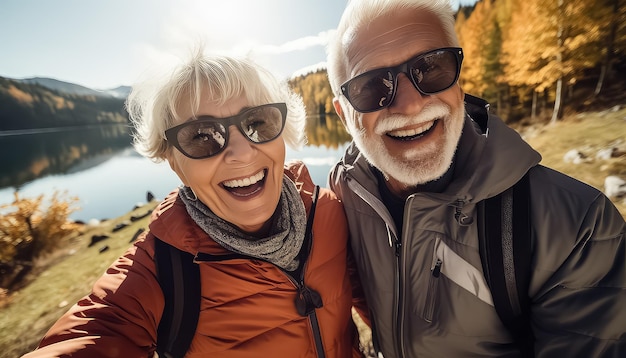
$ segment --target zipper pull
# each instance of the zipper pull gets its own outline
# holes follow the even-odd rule
[[[436,278],[438,278],[440,275],[442,263],[442,260],[438,258],[436,261],[434,268],[432,270],[432,276]]]
[[[473,222],[473,218],[462,212],[462,209],[465,203],[463,200],[457,198],[455,208],[455,212],[454,216],[457,221],[460,225],[466,226],[471,224]]]
[[[402,245],[403,244],[399,241],[401,240],[396,240],[395,243],[395,255],[398,257],[400,257]]]

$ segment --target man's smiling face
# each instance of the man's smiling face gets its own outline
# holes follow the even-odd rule
[[[462,129],[464,117],[463,93],[457,83],[447,90],[431,95],[424,95],[419,92],[404,73],[397,76],[397,88],[394,100],[388,107],[371,113],[358,113],[345,98],[341,98],[343,118],[355,142],[370,163],[382,171],[389,179],[388,184],[393,191],[399,194],[411,186],[438,179],[450,168]],[[436,17],[425,11],[394,13],[376,19],[361,29],[350,29],[356,32],[344,45],[346,49],[349,79],[377,68],[395,66],[422,53],[451,45],[446,39],[442,28]]]

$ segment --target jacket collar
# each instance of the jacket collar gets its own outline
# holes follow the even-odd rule
[[[476,97],[466,95],[466,116],[463,130],[454,159],[456,163],[454,175],[448,186],[442,193],[453,200],[460,200],[466,202],[476,202],[498,194],[514,184],[533,166],[537,165],[541,159],[540,155],[527,144],[516,131],[509,127],[498,117],[488,112],[488,103]],[[378,186],[376,177],[372,172],[372,167],[353,142],[347,148],[336,169],[341,177],[345,175],[352,177],[370,192],[378,196]]]

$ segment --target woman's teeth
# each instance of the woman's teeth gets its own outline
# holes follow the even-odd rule
[[[225,187],[229,188],[246,187],[254,184],[260,181],[264,178],[265,174],[265,173],[264,169],[256,174],[244,179],[239,179],[224,181],[223,184]]]

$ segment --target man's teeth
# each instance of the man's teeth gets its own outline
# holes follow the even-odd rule
[[[249,186],[256,183],[260,181],[264,178],[265,174],[263,170],[256,174],[247,178],[241,179],[231,180],[223,182],[223,186],[231,188],[240,187],[244,187]]]
[[[407,130],[402,130],[392,131],[388,133],[388,135],[396,137],[410,137],[418,135],[423,133],[429,130],[433,126],[435,122],[433,121],[434,122],[429,122],[422,125],[416,128]]]

